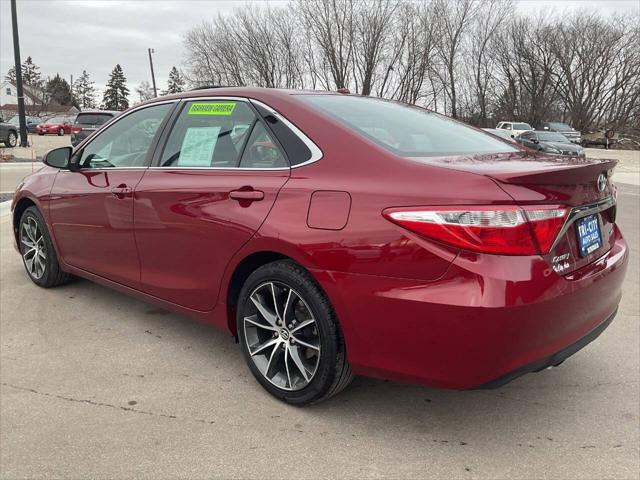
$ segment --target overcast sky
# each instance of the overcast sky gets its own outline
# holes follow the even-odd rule
[[[249,3],[253,5],[268,3],[263,1],[207,0],[191,1],[171,0],[130,0],[126,1],[104,0],[17,0],[22,61],[29,55],[40,68],[43,78],[58,73],[68,79],[73,75],[75,79],[85,69],[91,76],[97,89],[102,90],[114,65],[120,63],[128,80],[131,91],[143,80],[150,81],[147,47],[155,48],[154,67],[159,90],[165,88],[168,74],[172,66],[182,67],[182,37],[190,28],[221,13],[228,13]],[[638,10],[638,0],[517,0],[519,10],[529,13],[541,9],[597,9],[606,12],[630,12]],[[10,5],[9,0],[0,0],[0,71],[2,78],[13,64]],[[288,0],[269,0],[271,6],[286,4]]]

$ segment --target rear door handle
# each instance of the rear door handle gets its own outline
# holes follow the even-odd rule
[[[229,198],[240,201],[259,201],[264,199],[264,192],[257,190],[234,190],[229,193]]]
[[[131,196],[133,189],[125,184],[120,184],[120,185],[111,189],[112,194],[116,197],[120,199],[122,199],[126,197]]]

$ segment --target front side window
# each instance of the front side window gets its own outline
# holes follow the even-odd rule
[[[82,168],[138,167],[146,165],[147,154],[160,125],[173,106],[173,104],[163,104],[144,108],[127,115],[109,127],[99,135],[83,149],[79,163]]]
[[[163,152],[160,163],[160,167],[204,167],[233,168],[237,167],[246,142],[257,119],[252,109],[244,102],[219,100],[217,101],[194,101],[186,103],[179,116],[170,134]]]
[[[408,157],[421,157],[472,154],[505,153],[517,152],[517,149],[492,136],[459,123],[445,117],[420,108],[385,100],[364,97],[337,95],[303,95],[297,97],[313,107],[334,118],[349,128],[398,155]]]

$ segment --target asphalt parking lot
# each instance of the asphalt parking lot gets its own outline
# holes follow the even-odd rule
[[[83,280],[52,290],[41,290],[30,282],[12,245],[9,217],[0,219],[0,478],[249,478],[638,478],[640,446],[639,208],[640,199],[638,186],[620,185],[619,222],[631,247],[631,260],[618,317],[599,339],[555,369],[523,377],[498,390],[455,392],[359,378],[342,394],[323,404],[303,409],[286,406],[264,393],[244,365],[240,352],[227,334]]]

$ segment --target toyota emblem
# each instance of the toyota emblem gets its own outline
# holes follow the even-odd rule
[[[605,190],[607,182],[607,178],[605,174],[600,174],[597,180],[597,183],[598,189],[601,193],[602,192]]]

